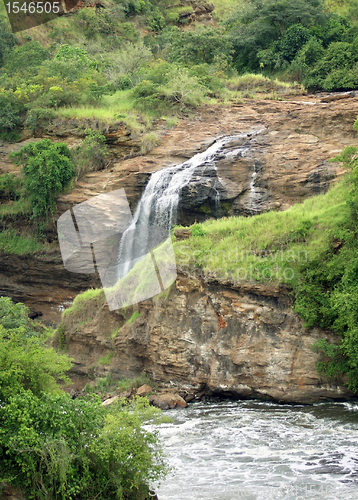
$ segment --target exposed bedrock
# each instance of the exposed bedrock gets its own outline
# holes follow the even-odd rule
[[[352,395],[345,386],[322,380],[316,369],[317,355],[310,346],[319,338],[324,336],[335,342],[337,337],[320,329],[305,329],[299,317],[291,310],[291,300],[285,287],[259,284],[247,284],[234,287],[217,283],[208,284],[198,279],[181,274],[166,297],[142,302],[139,306],[139,316],[133,321],[128,322],[132,312],[127,310],[127,318],[120,311],[110,312],[104,301],[92,300],[85,304],[80,311],[66,316],[64,320],[64,333],[67,340],[68,354],[76,360],[71,376],[83,387],[89,376],[103,375],[110,370],[118,377],[136,375],[144,371],[156,380],[192,391],[205,389],[205,393],[244,398],[266,398],[284,402],[297,402],[308,403],[328,399],[347,399]],[[97,361],[110,353],[112,357],[109,365],[105,366]]]
[[[178,222],[186,225],[212,217],[243,214],[248,215],[270,209],[284,210],[293,204],[326,190],[344,172],[338,165],[327,162],[347,145],[356,145],[357,140],[353,125],[358,113],[358,97],[322,104],[317,96],[304,96],[291,101],[246,101],[231,108],[217,107],[206,107],[190,118],[181,120],[176,128],[162,135],[162,143],[145,156],[139,156],[140,141],[124,124],[118,123],[106,128],[96,124],[106,137],[114,162],[108,169],[89,174],[78,182],[72,191],[60,197],[57,207],[57,216],[79,203],[99,194],[124,188],[133,213],[153,172],[181,163],[208,148],[220,136],[243,134],[237,147],[247,145],[246,155],[226,157],[203,167],[202,175],[194,176],[182,192],[179,205]],[[75,275],[64,270],[57,242],[53,242],[51,254],[45,255],[37,254],[21,258],[0,255],[0,292],[27,303],[44,312],[48,304],[55,308],[83,290],[100,284],[96,275]],[[57,121],[49,126],[44,136],[67,142],[70,147],[82,143],[77,120]],[[17,170],[7,157],[9,153],[20,148],[24,143],[0,145],[0,173]],[[28,224],[27,220],[18,220],[16,227],[20,233]],[[259,135],[248,135],[254,130],[263,130]],[[84,125],[96,127],[92,122]],[[6,225],[0,223],[0,231]]]
[[[152,172],[179,164],[205,150],[219,137],[242,134],[242,138],[237,140],[237,148],[245,148],[245,153],[216,159],[212,164],[203,165],[202,172],[197,171],[181,194],[177,222],[186,225],[212,217],[219,217],[231,215],[249,215],[272,209],[284,210],[293,204],[313,195],[326,191],[331,183],[343,173],[343,169],[327,161],[347,145],[356,143],[356,133],[353,129],[353,124],[358,114],[358,97],[323,104],[317,96],[304,96],[302,101],[249,101],[231,108],[207,107],[191,118],[181,121],[177,127],[162,136],[162,143],[145,156],[121,160],[126,154],[138,154],[138,140],[131,137],[130,133],[122,126],[108,132],[108,140],[118,160],[110,170],[90,174],[80,182],[72,192],[60,198],[59,212],[63,212],[66,208],[97,194],[121,188],[125,190],[133,212]],[[71,138],[64,129],[62,137],[71,142]],[[250,133],[261,129],[259,135]],[[227,147],[235,148],[235,141]]]

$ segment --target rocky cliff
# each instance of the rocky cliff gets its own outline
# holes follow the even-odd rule
[[[156,171],[182,162],[207,149],[217,137],[246,133],[243,144],[247,146],[245,155],[217,161],[214,167],[206,170],[200,178],[194,177],[182,194],[177,222],[186,225],[212,217],[232,215],[248,215],[272,209],[284,210],[293,204],[320,192],[325,192],[343,171],[338,166],[327,161],[347,145],[355,145],[356,139],[353,124],[358,114],[358,98],[354,97],[326,103],[318,96],[300,96],[293,101],[245,100],[230,107],[206,106],[196,114],[181,120],[173,130],[166,130],[158,123],[158,133],[161,137],[161,144],[146,155],[140,155],[140,140],[122,122],[108,126],[90,123],[83,124],[100,130],[105,135],[112,154],[112,163],[108,169],[89,174],[78,182],[70,193],[60,196],[57,207],[57,217],[73,206],[101,193],[124,188],[133,212],[151,175]],[[59,321],[59,307],[66,306],[78,292],[99,284],[99,279],[93,275],[75,275],[64,270],[57,243],[55,240],[49,253],[21,257],[0,255],[0,293],[22,301],[44,313],[46,318]],[[49,125],[43,136],[68,143],[70,147],[80,144],[82,138],[78,122],[74,120],[61,121],[57,120]],[[17,171],[8,158],[9,153],[22,147],[25,142],[0,146],[0,173]],[[19,217],[14,227],[21,233],[28,224],[28,219]],[[216,202],[214,185],[220,192],[219,210]],[[48,240],[53,241],[55,231],[52,227]],[[262,130],[259,135],[250,135],[252,130]],[[0,220],[0,231],[5,225]]]
[[[344,386],[322,380],[316,370],[317,353],[312,352],[311,344],[324,335],[335,342],[334,334],[317,329],[306,329],[291,307],[291,300],[288,288],[264,284],[247,284],[235,286],[217,282],[210,283],[181,274],[167,294],[140,303],[137,314],[132,315],[133,310],[109,312],[103,295],[85,302],[76,311],[65,316],[61,328],[62,342],[66,343],[69,355],[76,360],[71,375],[80,389],[92,377],[106,374],[109,370],[116,376],[132,376],[144,372],[155,380],[176,386],[181,390],[242,398],[257,398],[272,399],[282,402],[297,402],[308,403],[329,399],[347,399],[352,395]],[[105,358],[108,364],[102,364]]]

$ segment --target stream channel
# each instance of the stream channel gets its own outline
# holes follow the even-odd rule
[[[251,401],[229,401],[211,400],[207,402],[196,402],[183,409],[177,409],[166,412],[174,421],[160,425],[160,435],[170,466],[175,468],[159,486],[154,484],[159,500],[234,500],[238,499],[253,500],[297,500],[308,499],[315,500],[358,499],[358,404],[350,402],[338,403],[321,403],[313,405],[283,405],[271,402]]]

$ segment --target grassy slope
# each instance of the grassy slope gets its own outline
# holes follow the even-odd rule
[[[331,239],[328,233],[338,228],[348,215],[349,209],[346,203],[347,191],[347,181],[344,179],[327,193],[310,198],[284,212],[273,211],[249,218],[235,217],[206,221],[193,231],[198,233],[202,232],[204,236],[191,236],[189,240],[176,241],[175,246],[177,265],[184,268],[201,268],[204,275],[237,281],[244,280],[286,282],[293,285],[299,267],[303,262],[312,260],[329,246]]]
[[[192,236],[188,239],[174,242],[177,267],[195,276],[201,276],[211,279],[228,280],[234,283],[248,281],[283,283],[294,286],[300,266],[307,261],[311,261],[328,248],[332,240],[330,233],[340,227],[349,214],[349,208],[346,202],[348,192],[347,179],[343,179],[325,194],[315,196],[282,212],[270,212],[251,217],[234,217],[211,220],[195,225],[192,231],[203,235]],[[126,276],[125,281],[138,282],[137,292],[151,285],[144,260]],[[64,312],[67,314],[81,309],[88,300],[104,298],[100,290],[90,290],[76,297],[73,307]]]

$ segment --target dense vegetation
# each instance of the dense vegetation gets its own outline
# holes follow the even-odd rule
[[[170,122],[172,116],[211,100],[237,98],[240,85],[239,75],[248,71],[269,76],[278,75],[287,82],[299,81],[309,88],[329,90],[356,88],[358,80],[356,67],[357,59],[358,29],[356,24],[358,8],[355,0],[337,3],[318,0],[249,0],[245,2],[217,1],[214,13],[214,23],[205,20],[189,25],[186,12],[193,10],[189,2],[176,5],[170,0],[117,0],[104,2],[105,9],[82,8],[71,17],[60,18],[41,26],[13,36],[4,17],[0,19],[0,133],[3,138],[16,139],[19,127],[23,126],[34,131],[40,130],[53,117],[93,118],[104,121],[124,120],[133,130],[144,131],[157,117],[164,117]],[[334,8],[340,6],[340,15]]]
[[[138,492],[148,493],[148,483],[163,476],[166,470],[156,434],[143,429],[143,422],[158,420],[158,410],[149,407],[146,399],[139,398],[130,404],[121,401],[109,409],[101,405],[100,399],[94,395],[74,400],[59,388],[57,380],[68,380],[64,373],[73,365],[66,355],[57,353],[46,345],[46,333],[42,327],[27,318],[29,310],[21,304],[14,305],[9,298],[0,297],[0,485],[7,483],[17,487],[25,496],[36,500],[54,498],[63,499],[138,499]]]

